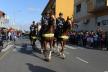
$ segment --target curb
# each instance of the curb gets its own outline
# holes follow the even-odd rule
[[[1,52],[5,52],[14,46],[15,45],[8,45],[7,47],[1,50]]]
[[[12,40],[11,42],[9,42],[5,45],[3,45],[3,48],[6,48],[7,46],[12,44]]]
[[[11,46],[15,46],[14,45],[12,41],[10,42],[9,42],[5,45],[1,51],[2,52],[0,53],[5,52],[11,48],[13,47]]]

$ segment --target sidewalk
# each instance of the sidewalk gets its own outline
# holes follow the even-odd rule
[[[3,44],[3,48],[0,53],[4,52],[11,48],[14,44],[13,41],[4,41]]]
[[[3,48],[0,53],[0,57],[2,57],[9,49],[13,48],[14,44],[13,41],[7,41],[9,42],[5,41],[3,47]]]
[[[9,45],[13,45],[13,41],[4,41],[3,44],[3,49],[7,47]]]

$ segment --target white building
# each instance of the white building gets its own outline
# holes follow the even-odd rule
[[[4,12],[0,11],[0,27],[8,28],[9,18]]]
[[[74,0],[75,2],[74,7],[75,5],[74,15],[74,19],[77,25],[78,25],[77,30],[80,31],[80,30],[87,31],[94,31],[98,28],[96,27],[100,27],[104,30],[108,31],[108,0]]]

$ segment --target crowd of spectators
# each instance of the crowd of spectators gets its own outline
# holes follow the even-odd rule
[[[70,33],[70,37],[69,42],[74,45],[81,46],[87,48],[100,49],[104,50],[108,50],[108,32],[100,31],[95,31],[97,32],[92,31],[88,31],[82,32],[84,31],[76,32],[74,31]]]

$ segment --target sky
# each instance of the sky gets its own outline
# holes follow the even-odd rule
[[[42,12],[49,0],[0,0],[0,10],[6,13],[7,16],[9,16],[10,22],[10,23],[14,21],[17,26],[19,26],[25,30],[28,30],[30,25],[31,25],[32,21],[35,20],[36,22],[40,21],[41,17],[41,14]]]

